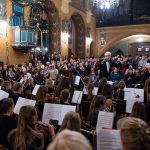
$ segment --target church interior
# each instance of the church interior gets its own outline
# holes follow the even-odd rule
[[[0,150],[117,150],[150,150],[150,44],[150,0],[49,0],[0,0]]]

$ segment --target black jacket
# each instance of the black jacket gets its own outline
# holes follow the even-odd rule
[[[8,133],[13,129],[16,128],[17,124],[17,119],[16,118],[12,116],[0,115],[0,146],[2,144],[6,147],[8,147],[8,139],[7,141],[8,137]]]

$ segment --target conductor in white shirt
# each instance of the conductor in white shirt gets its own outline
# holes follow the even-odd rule
[[[113,64],[111,58],[111,52],[107,51],[108,52],[105,52],[104,56],[104,60],[100,62],[100,74],[99,78],[104,77],[106,77],[109,81],[110,75],[112,68],[113,65],[111,64]]]

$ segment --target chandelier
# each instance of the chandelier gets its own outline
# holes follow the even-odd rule
[[[97,8],[104,9],[110,9],[112,7],[118,7],[119,5],[119,1],[121,0],[93,0],[93,6],[95,7],[96,5]]]

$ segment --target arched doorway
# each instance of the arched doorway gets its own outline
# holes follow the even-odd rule
[[[111,51],[111,52],[113,56],[118,55],[129,55],[136,56],[136,54],[144,54],[146,55],[150,53],[150,35],[142,34],[135,34],[133,35],[127,36],[115,42],[110,46],[112,47],[107,48],[106,51]]]
[[[75,13],[71,16],[72,28],[72,35],[71,33],[72,38],[71,36],[72,42],[71,41],[72,45],[72,53],[76,56],[74,57],[84,58],[85,56],[85,47],[86,49],[85,42],[85,37],[86,31],[84,21],[81,15],[77,13]]]

